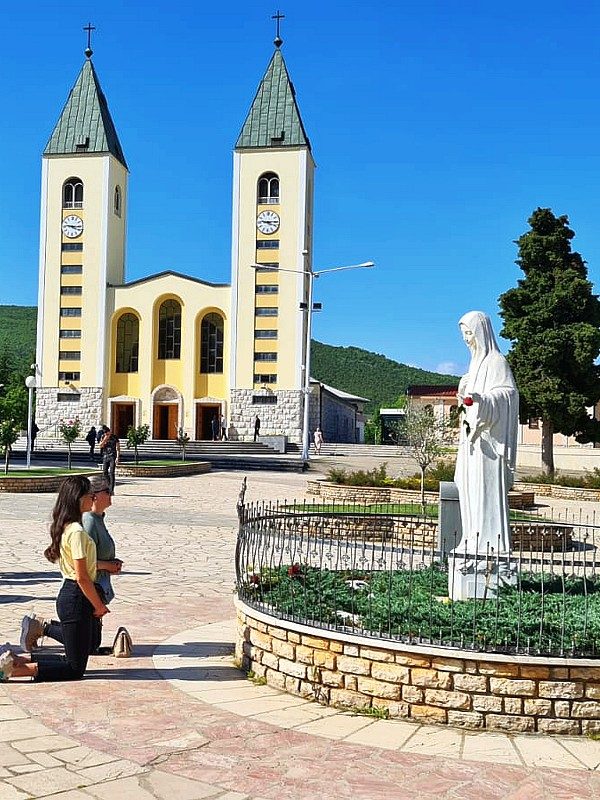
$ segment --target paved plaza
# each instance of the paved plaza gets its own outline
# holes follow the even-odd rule
[[[582,738],[475,733],[349,714],[248,682],[233,662],[235,505],[243,473],[215,472],[206,475],[164,480],[121,479],[107,521],[124,563],[124,573],[113,581],[117,596],[105,621],[104,644],[110,643],[118,625],[126,624],[135,641],[135,657],[127,661],[95,656],[83,682],[38,684],[16,681],[0,685],[0,800],[33,798],[131,800],[268,800],[325,800],[411,798],[461,800],[600,798],[600,742]],[[16,644],[21,616],[29,610],[50,617],[60,582],[59,572],[42,557],[54,495],[5,495],[0,495],[2,546],[0,553],[0,637]],[[291,473],[249,473],[247,500],[303,498],[307,476]]]

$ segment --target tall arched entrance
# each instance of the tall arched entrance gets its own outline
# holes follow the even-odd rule
[[[152,433],[153,439],[164,440],[173,440],[177,438],[177,430],[180,425],[182,401],[180,393],[172,387],[168,386],[163,386],[154,391],[153,398],[153,416]]]

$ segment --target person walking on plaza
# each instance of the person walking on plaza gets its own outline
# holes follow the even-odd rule
[[[102,475],[95,475],[90,478],[93,499],[91,510],[82,513],[82,527],[95,543],[97,560],[96,564],[97,572],[95,582],[95,587],[103,603],[107,606],[115,597],[111,582],[111,575],[120,573],[123,562],[115,557],[116,550],[115,543],[105,525],[105,512],[112,504],[108,483]],[[53,620],[47,621],[33,614],[28,614],[22,620],[20,645],[24,651],[29,652],[38,647],[38,640],[44,636],[64,644],[61,622]],[[91,654],[103,655],[112,653],[112,648],[101,649],[102,625],[102,618],[95,616],[91,648]]]
[[[88,432],[85,438],[90,448],[90,458],[94,459],[94,454],[97,437],[97,432],[95,426],[92,426]]]
[[[82,514],[91,510],[94,498],[90,482],[86,477],[78,475],[66,478],[62,483],[52,514],[50,529],[51,543],[43,553],[50,562],[58,563],[63,579],[56,603],[65,651],[65,657],[46,659],[34,655],[29,659],[15,654],[9,649],[0,654],[0,680],[5,681],[12,677],[29,677],[38,682],[77,680],[82,678],[86,670],[93,640],[94,620],[103,616],[109,611],[99,594],[94,583],[97,576],[97,553],[95,543],[82,527]]]
[[[323,434],[320,427],[317,427],[314,433],[314,443],[316,454],[320,455],[322,446],[324,442]]]
[[[120,443],[118,437],[110,431],[105,425],[106,431],[100,443],[100,448],[103,460],[103,475],[108,483],[111,496],[114,495],[116,466],[118,464],[120,456]]]
[[[219,437],[219,424],[218,419],[216,414],[214,414],[211,420],[211,425],[212,441],[217,441]]]
[[[222,415],[221,420],[221,439],[224,441],[228,441],[227,432],[227,423],[225,415]]]
[[[256,442],[257,441],[260,434],[260,428],[261,424],[259,416],[257,415],[255,419],[254,426],[254,442]]]

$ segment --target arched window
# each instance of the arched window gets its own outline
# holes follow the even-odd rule
[[[257,202],[264,204],[276,204],[280,202],[280,188],[278,176],[274,172],[269,172],[262,175],[258,182]]]
[[[132,373],[138,371],[139,331],[139,320],[134,314],[126,313],[119,318],[117,325],[116,362],[116,373]]]
[[[159,336],[158,359],[179,359],[181,348],[181,305],[175,300],[167,300],[160,305],[159,316]]]
[[[201,357],[200,372],[205,374],[210,373],[223,373],[223,358],[224,324],[223,319],[219,314],[213,313],[209,313],[203,319],[201,325]]]
[[[74,177],[70,177],[63,185],[63,208],[79,208],[83,207],[83,183],[80,178]]]
[[[122,205],[121,190],[118,184],[115,188],[114,197],[114,212],[117,216],[121,217],[121,203]]]

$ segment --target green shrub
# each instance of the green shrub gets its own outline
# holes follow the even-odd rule
[[[387,474],[387,464],[384,463],[379,466],[367,471],[362,470],[348,471],[341,469],[330,469],[327,475],[328,480],[337,484],[366,487],[380,487],[392,485],[392,480]]]
[[[379,466],[368,471],[361,470],[351,471],[333,468],[327,473],[327,479],[334,483],[342,485],[368,487],[394,487],[406,489],[420,490],[420,473],[404,478],[392,479],[387,472],[387,462]],[[455,466],[452,461],[440,460],[425,474],[425,490],[430,491],[439,491],[439,481],[453,481]],[[600,471],[599,471],[598,479],[600,483]]]
[[[600,469],[596,466],[590,474],[587,470],[585,474],[586,482],[586,488],[596,489],[600,489]]]
[[[463,637],[468,646],[496,647],[500,649],[530,646],[542,652],[555,650],[563,644],[565,649],[595,653],[600,647],[600,578],[589,579],[521,573],[520,588],[502,587],[498,599],[438,602],[448,591],[448,574],[439,564],[424,569],[374,572],[320,570],[306,565],[285,566],[261,572],[261,584],[255,587],[254,599],[259,599],[282,614],[322,624],[345,624],[376,633],[408,638],[422,637],[457,644]]]

